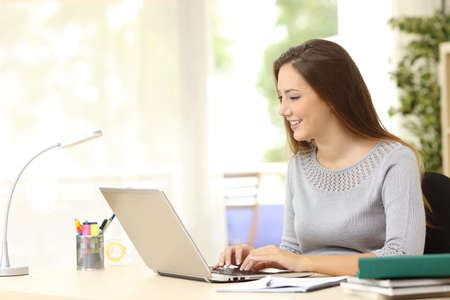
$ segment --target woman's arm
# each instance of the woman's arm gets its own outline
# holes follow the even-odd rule
[[[294,224],[295,222],[295,213],[293,205],[293,187],[292,183],[293,171],[293,160],[296,158],[291,158],[288,162],[288,166],[286,182],[285,199],[285,204],[284,221],[283,232],[281,240],[280,248],[299,254],[301,253],[299,250],[299,246],[295,232]]]
[[[305,255],[297,254],[284,250],[273,245],[263,247],[251,250],[249,254],[245,259],[241,266],[240,270],[257,270],[268,267],[273,267],[291,270],[297,272],[312,272],[337,276],[350,275],[354,276],[358,271],[358,259],[361,257],[375,257],[374,253],[351,254],[345,255]]]
[[[299,262],[301,266],[305,268],[305,272],[306,271],[317,273],[326,274],[336,276],[348,275],[355,276],[358,271],[358,259],[362,257],[375,257],[375,253],[365,253],[363,254],[333,255],[299,255]]]
[[[424,250],[426,226],[424,205],[422,196],[420,176],[416,158],[410,149],[401,148],[393,153],[390,158],[391,164],[385,175],[381,194],[386,220],[386,234],[385,243],[382,248],[373,251],[376,256],[418,255],[422,255]]]

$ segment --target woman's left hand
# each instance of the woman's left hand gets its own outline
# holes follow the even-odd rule
[[[271,267],[281,269],[286,269],[294,271],[307,271],[305,270],[301,270],[300,264],[301,256],[279,248],[273,245],[271,245],[251,250],[250,252],[241,265],[240,270],[259,270],[264,268]]]

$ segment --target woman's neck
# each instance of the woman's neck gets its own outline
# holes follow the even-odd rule
[[[362,138],[364,137],[357,136],[347,131],[335,131],[333,132],[328,132],[328,134],[315,140],[317,147],[317,151],[316,156],[319,163],[323,166],[329,169],[339,169],[344,168],[358,161],[368,154],[379,142],[380,140],[376,139]]]

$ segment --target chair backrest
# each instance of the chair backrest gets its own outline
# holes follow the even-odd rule
[[[228,241],[228,245],[246,243],[253,246],[255,239],[256,232],[258,224],[258,216],[259,210],[258,197],[259,187],[261,179],[261,173],[257,172],[248,172],[244,173],[224,173],[224,195],[226,206]]]
[[[425,172],[421,185],[423,193],[427,199],[431,206],[432,210],[431,216],[427,216],[427,220],[432,226],[427,226],[426,231],[425,254],[438,253],[450,253],[450,178],[442,174],[430,172]]]

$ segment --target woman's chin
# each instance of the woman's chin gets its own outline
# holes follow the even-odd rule
[[[295,131],[293,137],[296,141],[300,142],[304,141],[308,141],[311,139],[306,136],[302,134],[297,134]]]

